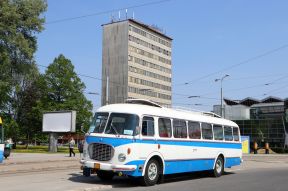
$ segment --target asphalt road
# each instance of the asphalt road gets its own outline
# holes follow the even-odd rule
[[[246,161],[241,166],[230,169],[226,169],[225,175],[219,178],[214,178],[205,173],[197,173],[183,174],[175,176],[167,176],[164,183],[151,187],[145,187],[139,186],[137,182],[125,177],[117,177],[112,181],[104,183],[99,180],[96,176],[88,177],[90,178],[83,177],[80,170],[76,168],[62,169],[64,168],[49,170],[51,171],[22,172],[7,174],[0,174],[0,190],[11,191],[21,190],[30,191],[52,191],[50,190],[61,191],[76,191],[111,190],[135,190],[175,191],[199,191],[207,190],[220,191],[227,190],[238,191],[242,190],[265,191],[269,191],[273,190],[278,191],[288,191],[288,156],[278,157],[266,157],[260,156],[251,158],[247,157]]]

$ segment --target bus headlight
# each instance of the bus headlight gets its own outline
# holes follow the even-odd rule
[[[126,159],[126,155],[124,153],[120,153],[118,156],[118,160],[121,162],[124,162]]]

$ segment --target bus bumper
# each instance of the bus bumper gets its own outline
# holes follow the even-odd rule
[[[135,171],[137,167],[136,165],[116,165],[107,163],[103,163],[99,162],[89,161],[81,160],[80,163],[81,163],[83,168],[89,168],[97,170],[113,171],[117,172],[118,171]]]

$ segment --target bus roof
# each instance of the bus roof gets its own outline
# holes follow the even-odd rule
[[[239,127],[238,126],[238,125],[232,121],[225,119],[217,117],[212,116],[206,113],[193,111],[184,110],[180,110],[162,107],[158,107],[149,105],[138,104],[132,103],[122,103],[120,104],[116,104],[106,105],[98,109],[97,112],[107,112],[124,113],[135,114],[141,116],[146,115],[151,116],[155,116],[171,118],[181,119],[193,121],[203,122],[222,125]]]

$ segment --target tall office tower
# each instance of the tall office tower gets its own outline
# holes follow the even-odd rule
[[[171,50],[172,38],[164,34],[159,30],[154,27],[149,26],[133,19],[129,19],[121,21],[113,22],[103,25],[102,72],[102,105],[114,103],[123,103],[127,98],[148,99],[161,105],[171,107],[172,99],[171,81],[172,75]]]

